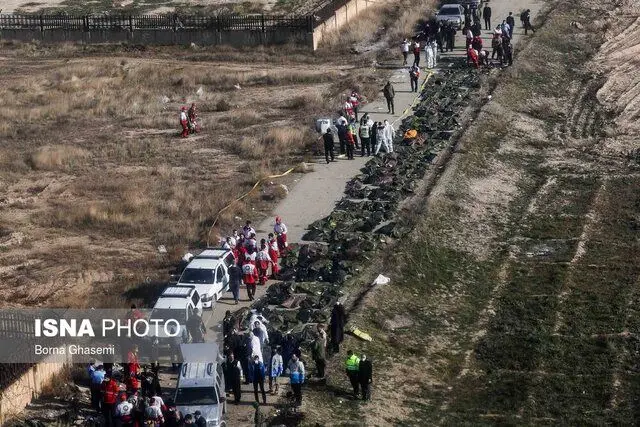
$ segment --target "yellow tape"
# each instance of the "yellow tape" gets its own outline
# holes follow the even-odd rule
[[[264,181],[268,179],[283,177],[287,175],[293,171],[295,168],[294,166],[283,173],[264,177],[257,181],[251,189],[240,196],[218,211],[211,226],[210,226],[207,237],[207,246],[210,246],[210,241],[211,233],[216,224],[218,220],[220,215],[235,203],[242,200],[249,195]]]

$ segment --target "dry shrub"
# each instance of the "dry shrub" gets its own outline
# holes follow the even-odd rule
[[[307,110],[316,110],[319,106],[322,107],[325,101],[321,94],[316,91],[311,91],[300,95],[298,95],[288,100],[285,105],[285,108],[304,111]]]
[[[232,105],[226,98],[221,98],[216,102],[215,107],[215,111],[221,112],[225,112],[231,110],[233,106]]]
[[[287,127],[270,128],[267,133],[262,138],[262,144],[267,146],[274,152],[287,152],[291,151],[293,147],[298,148],[300,147],[300,142],[304,133],[299,128]]]
[[[77,147],[61,145],[55,146],[43,146],[28,156],[27,162],[34,170],[49,170],[69,168],[77,165],[79,161],[86,158],[90,155],[88,151]]]
[[[238,128],[238,127],[242,128],[253,125],[259,124],[263,118],[261,115],[252,110],[244,109],[239,109],[231,112],[228,119],[230,124],[234,127]]]

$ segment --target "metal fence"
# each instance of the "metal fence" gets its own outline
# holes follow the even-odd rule
[[[313,17],[309,16],[294,17],[259,15],[233,15],[199,16],[161,15],[120,16],[98,16],[90,15],[82,16],[60,15],[26,15],[0,14],[0,29],[46,30],[57,29],[83,31],[106,30],[126,30],[130,31],[141,30],[216,30],[220,31],[237,30],[267,31],[284,28],[306,30],[313,31]]]

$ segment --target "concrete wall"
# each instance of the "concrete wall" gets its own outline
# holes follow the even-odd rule
[[[367,0],[352,0],[335,10],[333,16],[328,17],[325,21],[316,26],[313,33],[313,49],[316,50],[325,35],[340,28],[352,20],[361,12],[374,5],[377,1]]]
[[[60,356],[54,356],[44,360],[43,362],[33,366],[8,387],[0,393],[0,426],[10,419],[20,414],[25,407],[30,403],[33,398],[39,396],[45,386],[49,384],[53,376],[61,371],[68,365],[69,361],[63,362],[60,361]]]
[[[45,43],[66,42],[91,43],[118,43],[125,42],[137,44],[156,45],[170,45],[174,44],[187,45],[194,43],[198,45],[228,45],[239,47],[262,45],[285,44],[290,42],[309,47],[313,47],[313,34],[303,29],[283,28],[279,28],[262,32],[258,30],[234,30],[224,31],[202,30],[182,30],[175,32],[171,30],[136,30],[132,32],[125,30],[95,30],[89,31],[54,29],[44,31],[23,29],[0,29],[0,39],[24,41],[40,41]]]

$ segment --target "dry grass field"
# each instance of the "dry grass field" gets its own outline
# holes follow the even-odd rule
[[[10,305],[102,306],[123,304],[125,299],[138,299],[140,286],[147,287],[165,279],[167,270],[187,248],[204,244],[214,214],[263,176],[282,171],[314,154],[317,136],[313,130],[314,117],[335,113],[342,93],[355,87],[372,97],[379,88],[368,67],[357,67],[341,58],[330,59],[289,48],[276,56],[276,49],[258,48],[244,52],[220,49],[215,51],[168,48],[129,53],[117,48],[59,46],[55,48],[5,44],[0,62],[0,141],[0,278],[0,296]],[[221,219],[223,229],[239,222],[236,216],[258,218],[267,206],[259,191],[247,201],[235,204]],[[178,107],[197,103],[203,128],[202,132],[187,139],[178,138]],[[167,247],[167,254],[157,252],[160,245]]]

